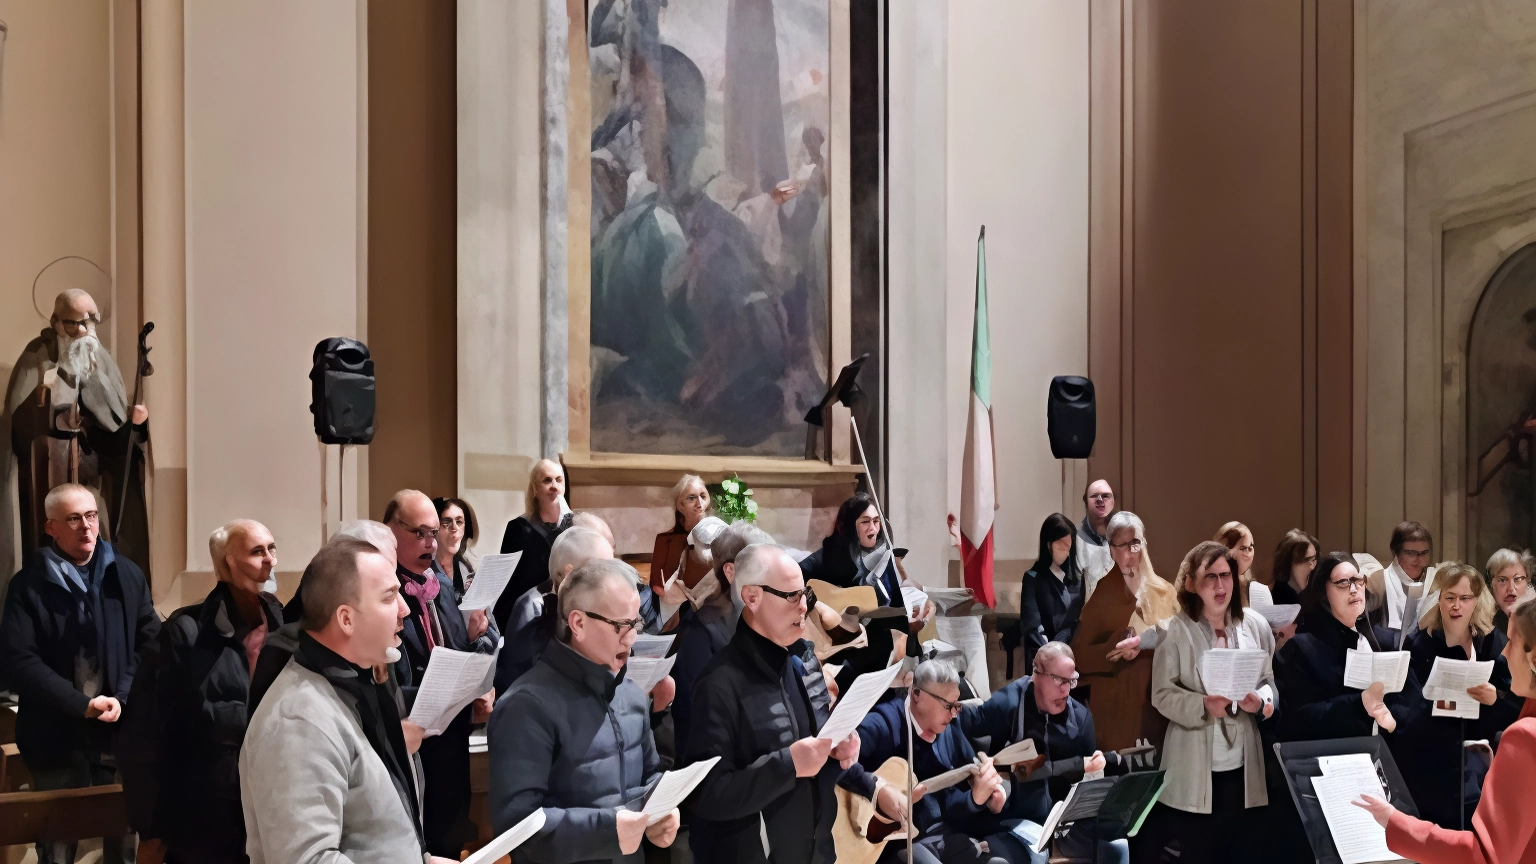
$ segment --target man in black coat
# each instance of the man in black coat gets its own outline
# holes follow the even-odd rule
[[[858,735],[839,743],[814,737],[829,715],[830,703],[820,689],[809,690],[806,678],[820,673],[812,656],[800,651],[806,631],[807,600],[799,566],[782,547],[765,543],[744,549],[735,562],[733,591],[741,598],[742,614],[732,639],[702,670],[693,689],[693,712],[685,764],[719,756],[721,760],[691,797],[690,843],[695,860],[744,864],[832,864],[835,856],[831,832],[837,809],[834,787],[840,773],[858,758]]]
[[[110,725],[118,720],[129,692],[141,649],[157,635],[160,625],[144,573],[100,538],[95,496],[83,486],[66,484],[51,490],[45,500],[45,530],[53,542],[11,581],[0,626],[0,673],[21,700],[16,729],[18,747],[39,791],[116,783]],[[104,841],[104,861],[133,861],[132,835]],[[38,861],[73,860],[73,843],[38,847]]]
[[[383,521],[395,535],[397,573],[410,614],[401,633],[401,657],[394,667],[409,714],[435,647],[493,655],[500,637],[484,609],[465,617],[458,607],[450,579],[437,568],[435,557],[439,524],[435,508],[428,497],[416,490],[404,490],[396,494],[386,508]],[[441,734],[422,740],[420,752],[425,782],[423,821],[427,849],[434,855],[457,859],[465,844],[474,840],[478,831],[469,818],[470,774],[468,744],[472,712],[488,716],[495,698],[492,690],[461,711]]]

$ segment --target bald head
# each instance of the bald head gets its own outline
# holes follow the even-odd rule
[[[90,326],[99,320],[99,311],[95,302],[88,292],[77,288],[62,291],[56,298],[50,324],[60,335],[73,339],[79,338],[88,332]]]
[[[396,493],[385,508],[383,522],[391,529],[396,541],[396,562],[408,571],[420,575],[430,571],[436,553],[439,522],[435,507],[427,496],[418,490],[406,489]]]

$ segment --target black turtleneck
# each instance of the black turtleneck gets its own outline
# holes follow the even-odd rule
[[[405,744],[399,713],[394,699],[385,684],[375,683],[372,670],[354,665],[304,631],[300,634],[294,660],[305,668],[326,678],[332,685],[344,704],[356,712],[366,738],[385,766],[411,818],[424,851],[426,847],[409,754]]]
[[[816,732],[808,696],[803,683],[804,668],[797,657],[788,649],[773,642],[748,625],[744,616],[738,624],[738,633],[748,648],[765,663],[768,668],[777,672],[783,690],[788,697],[789,708],[796,725],[797,738],[808,737]]]

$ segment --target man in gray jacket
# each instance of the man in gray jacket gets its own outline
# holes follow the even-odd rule
[[[575,569],[560,588],[557,638],[551,641],[534,667],[516,681],[495,706],[488,728],[490,767],[489,807],[497,833],[511,828],[535,810],[544,809],[545,827],[518,849],[519,860],[545,864],[574,864],[578,862],[642,862],[642,836],[661,848],[672,844],[680,821],[676,809],[650,827],[640,806],[662,774],[651,730],[647,695],[624,675],[630,651],[643,626],[634,569],[612,558],[592,560]]]
[[[312,560],[302,587],[304,608],[298,648],[261,701],[248,727],[239,762],[241,795],[247,831],[247,852],[253,864],[419,864],[447,864],[447,860],[426,855],[420,817],[420,793],[393,694],[374,671],[398,659],[399,633],[408,614],[395,573],[395,563],[368,542],[348,537],[332,540]]]

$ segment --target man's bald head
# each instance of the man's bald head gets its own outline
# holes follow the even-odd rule
[[[93,324],[99,320],[99,310],[92,296],[82,289],[72,288],[60,293],[56,298],[50,324],[60,335],[72,338],[79,338],[88,332],[88,323]]]
[[[382,521],[392,530],[396,540],[396,558],[398,563],[413,573],[422,574],[430,570],[436,552],[439,521],[435,507],[425,493],[412,489],[405,489],[396,493],[385,508]]]

